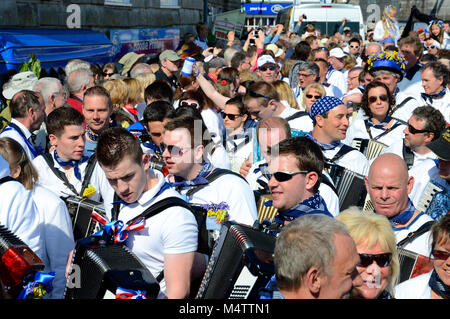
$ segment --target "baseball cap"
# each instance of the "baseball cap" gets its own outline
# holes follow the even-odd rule
[[[171,62],[177,61],[181,59],[177,54],[175,51],[171,50],[165,50],[159,55],[159,59],[160,61],[168,59],[168,60],[173,61]]]
[[[446,161],[450,161],[450,127],[447,127],[439,138],[427,144],[426,147],[428,148],[439,158]]]
[[[338,47],[331,49],[329,53],[330,58],[331,57],[342,58],[346,56],[345,52],[340,48]]]
[[[273,57],[269,55],[261,55],[257,60],[257,66],[260,67],[267,63],[276,64],[276,63]]]
[[[38,80],[37,76],[33,72],[29,71],[24,71],[26,72],[21,72],[16,74],[10,78],[10,80],[3,85],[3,89],[2,93],[5,98],[9,100],[18,92],[22,90],[33,90],[34,86]]]

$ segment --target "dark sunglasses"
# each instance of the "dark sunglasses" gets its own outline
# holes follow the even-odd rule
[[[309,100],[310,99],[314,97],[316,100],[321,98],[323,96],[318,95],[306,94],[306,96]]]
[[[234,121],[237,117],[241,117],[241,115],[237,114],[230,114],[223,112],[221,112],[221,115],[224,120],[227,116],[231,121]]]
[[[307,171],[280,171],[272,173],[271,173],[267,171],[265,175],[269,181],[272,176],[279,182],[283,182],[291,180],[294,175],[301,174],[306,174],[309,172]]]
[[[360,260],[360,264],[358,265],[362,267],[366,267],[370,266],[374,260],[378,266],[381,267],[386,267],[390,265],[392,260],[392,254],[390,253],[384,253],[382,254],[375,254],[377,255],[369,254],[359,254]]]
[[[274,71],[276,68],[276,66],[272,65],[268,66],[265,66],[259,67],[259,70],[264,72],[268,70],[269,69],[270,71]]]
[[[160,143],[160,149],[162,153],[164,153],[166,149],[167,149],[171,156],[182,156],[184,153],[183,148],[173,145],[167,145],[163,143]]]
[[[410,124],[408,122],[407,127],[408,127],[408,131],[412,134],[424,133],[428,133],[431,131],[425,130],[420,130],[415,128]]]
[[[103,72],[103,76],[111,76],[115,73],[113,72],[109,73]]]
[[[388,101],[388,96],[384,94],[383,94],[379,96],[372,96],[368,97],[368,99],[369,103],[373,103],[377,101],[378,99],[378,97],[381,101],[385,102]]]
[[[432,254],[436,260],[447,260],[449,258],[450,254],[450,252],[442,251],[438,250],[434,250],[433,249]]]
[[[259,97],[265,98],[269,100],[270,100],[274,99],[267,96],[260,94],[251,90],[248,90],[248,93],[251,97],[256,98],[261,98]]]
[[[194,102],[190,103],[186,101],[182,101],[181,103],[180,101],[180,106],[189,106],[194,108],[198,108],[199,106],[200,105],[196,102]]]

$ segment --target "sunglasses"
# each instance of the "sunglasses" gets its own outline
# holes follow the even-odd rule
[[[358,49],[361,47],[358,45],[354,46],[356,45],[349,45],[350,48]]]
[[[237,114],[230,114],[222,112],[221,115],[224,120],[227,116],[231,121],[234,121],[237,117],[241,117],[241,115]]]
[[[277,67],[272,65],[270,66],[265,66],[259,67],[259,70],[264,72],[268,70],[269,69],[270,71],[274,71],[276,68]]]
[[[434,49],[437,47],[434,45],[430,45],[432,46],[425,46],[425,49],[428,49],[426,50],[430,49]]]
[[[111,76],[115,73],[113,72],[109,73],[103,72],[103,76]]]
[[[272,176],[274,177],[276,181],[280,182],[284,182],[288,181],[292,179],[294,175],[301,174],[306,174],[309,172],[307,171],[279,171],[274,173],[266,172],[266,176],[269,181]]]
[[[384,94],[383,94],[379,96],[372,96],[368,97],[368,99],[369,103],[373,103],[377,101],[378,99],[378,97],[381,101],[385,102],[388,101],[388,96]]]
[[[450,252],[442,251],[438,250],[434,250],[433,249],[432,254],[436,260],[447,260],[449,258],[450,254]]]
[[[316,100],[321,98],[323,96],[318,95],[306,94],[306,96],[309,100],[310,99],[314,97]]]
[[[186,152],[182,151],[187,148],[183,148],[173,145],[167,145],[164,143],[160,143],[160,147],[161,153],[164,153],[166,149],[167,149],[171,156],[184,156],[182,155]]]
[[[248,90],[248,93],[251,97],[256,98],[261,98],[259,97],[265,98],[269,100],[270,100],[274,99],[267,96],[260,94],[251,90]]]
[[[427,130],[420,130],[415,128],[410,124],[409,123],[407,124],[408,130],[411,134],[425,133],[429,133],[431,131]]]
[[[190,102],[183,101],[181,103],[180,101],[180,106],[189,106],[194,108],[198,108],[199,106],[200,105],[196,102],[188,103]]]
[[[366,267],[370,266],[374,260],[378,266],[381,267],[386,267],[390,265],[392,260],[392,254],[390,253],[384,253],[382,254],[374,254],[376,255],[370,254],[359,254],[360,260],[360,264],[358,265],[362,267]]]

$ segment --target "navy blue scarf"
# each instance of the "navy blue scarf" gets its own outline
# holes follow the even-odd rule
[[[436,292],[439,296],[446,298],[450,298],[450,287],[445,284],[439,277],[436,271],[436,270],[433,269],[430,279],[428,283],[432,290]]]
[[[406,223],[410,220],[413,215],[415,211],[415,208],[411,200],[409,198],[408,206],[406,210],[400,214],[389,220],[392,226]]]
[[[387,130],[383,127],[390,123],[389,122],[393,119],[389,116],[386,116],[386,117],[382,122],[378,124],[374,124],[371,118],[369,118],[365,119],[366,128],[367,127],[373,127],[377,129]]]
[[[328,150],[332,150],[339,146],[341,143],[340,141],[336,141],[331,143],[325,144],[327,143],[322,143],[318,141],[312,136],[312,132],[310,132],[305,136],[307,137],[320,146],[321,149],[325,151]]]
[[[421,93],[422,98],[427,102],[428,99],[430,104],[433,102],[433,99],[443,97],[446,93],[446,87],[444,87],[439,93],[435,94],[431,94]]]
[[[274,217],[275,222],[282,224],[286,221],[292,221],[295,219],[304,215],[317,214],[324,214],[333,217],[328,210],[325,202],[318,192],[312,196],[293,207],[285,211],[278,211],[278,214]],[[263,205],[268,206],[272,206],[272,201],[268,201]]]
[[[81,173],[79,169],[79,164],[83,163],[89,160],[89,157],[87,156],[81,156],[83,157],[79,160],[73,160],[65,161],[60,158],[57,154],[56,149],[54,152],[54,158],[55,160],[61,167],[72,166],[74,167],[74,173],[76,178],[81,181]]]
[[[213,168],[212,164],[208,162],[203,162],[200,170],[194,179],[186,181],[181,177],[177,176],[173,176],[175,177],[175,182],[171,183],[171,186],[177,187],[180,191],[183,188],[206,184],[208,183],[208,181],[205,177],[209,175]]]

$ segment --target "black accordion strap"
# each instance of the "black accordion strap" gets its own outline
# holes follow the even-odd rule
[[[207,185],[215,180],[221,176],[227,174],[238,176],[247,182],[241,175],[232,171],[227,169],[216,168],[205,178],[208,180],[208,184],[199,185],[190,189],[186,194],[188,197],[191,196],[198,191],[203,188],[207,186]]]
[[[309,113],[305,111],[299,111],[291,115],[284,119],[289,122],[290,121],[294,119],[302,117],[308,115],[309,117]]]
[[[0,185],[6,182],[13,181],[17,181],[16,179],[10,176],[6,176],[0,179]]]
[[[414,154],[411,149],[406,146],[403,141],[403,147],[402,151],[404,160],[405,160],[408,170],[413,166],[414,162]]]
[[[395,111],[396,111],[402,107],[409,101],[413,99],[413,97],[409,97],[411,96],[407,97],[406,97],[401,103],[396,106],[394,106],[394,108],[389,112],[391,116]]]
[[[55,167],[53,159],[51,154],[50,153],[46,153],[42,155],[44,159],[50,168],[57,177],[77,196],[79,195],[75,188],[68,180],[66,175]]]
[[[336,188],[330,180],[325,174],[322,174],[321,177],[321,182],[327,185],[334,191],[337,196],[338,194],[337,190]]]
[[[408,234],[407,237],[402,240],[398,243],[397,244],[397,248],[401,248],[403,246],[407,243],[412,241],[421,235],[427,232],[431,227],[434,223],[436,221],[429,221],[421,226],[420,228],[415,231]]]
[[[333,158],[329,160],[329,161],[333,163],[334,162],[348,153],[356,149],[352,147],[345,144],[342,144],[342,146],[338,152],[337,152]]]

